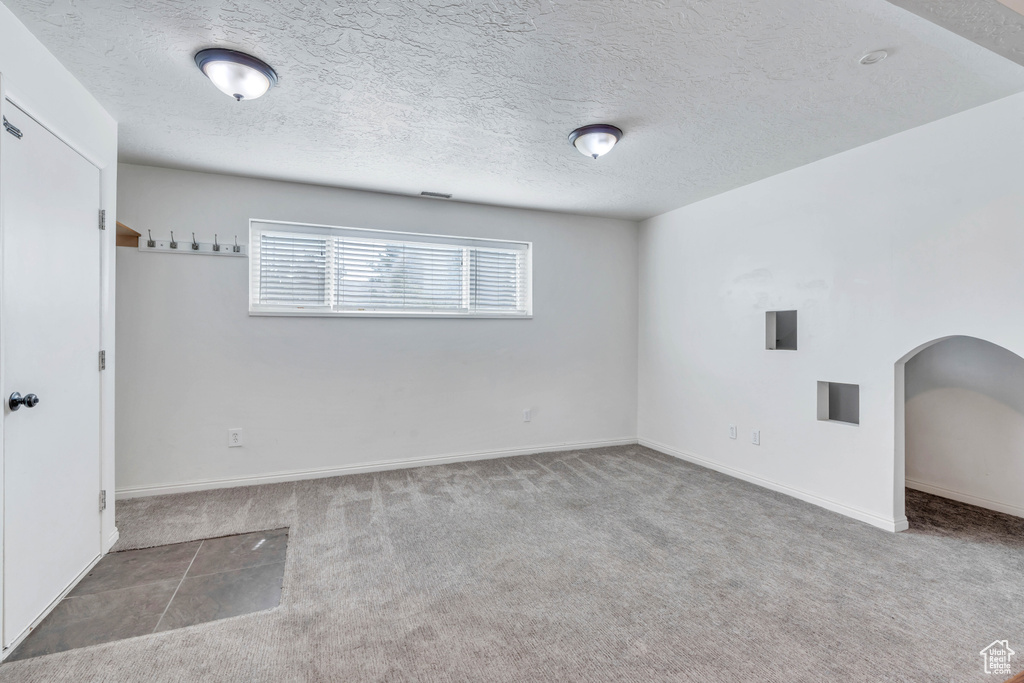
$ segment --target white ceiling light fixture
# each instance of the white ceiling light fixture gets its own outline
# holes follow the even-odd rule
[[[213,48],[200,51],[195,56],[195,63],[219,90],[239,101],[254,99],[263,95],[273,86],[277,84],[278,78],[275,70],[261,60],[241,52],[227,49]]]
[[[888,56],[888,52],[885,50],[875,50],[864,55],[859,59],[859,63],[863,65],[871,65],[876,64],[884,60]]]
[[[619,128],[608,124],[594,124],[575,129],[569,136],[569,142],[583,154],[596,159],[610,151],[622,137],[623,133]]]

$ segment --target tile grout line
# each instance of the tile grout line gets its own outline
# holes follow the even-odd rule
[[[188,574],[194,561],[201,549],[203,544],[205,543],[205,538],[200,544],[177,586],[160,617],[152,632],[150,633],[156,633],[158,628],[170,606],[170,605]]]
[[[153,579],[155,580],[144,581],[127,587],[121,586],[88,593],[82,593],[75,595],[68,594],[61,602],[65,600],[76,600],[87,597],[102,595],[106,593],[114,592],[137,587],[148,586],[170,580],[168,579]]]
[[[253,569],[281,564],[286,564],[286,560],[280,560],[272,562],[266,562],[254,565],[247,566],[210,572],[203,574],[194,575],[190,578],[196,578],[245,571]]]

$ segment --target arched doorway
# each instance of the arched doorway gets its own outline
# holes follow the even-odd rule
[[[906,488],[1018,516],[1024,516],[1024,458],[1019,457],[1024,450],[1024,358],[999,345],[972,336],[954,335],[933,340],[917,347],[895,363],[895,446],[894,513],[897,520],[906,519]]]

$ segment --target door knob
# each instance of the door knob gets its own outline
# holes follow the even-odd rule
[[[35,407],[41,400],[34,394],[28,394],[23,397],[18,391],[11,394],[8,403],[9,406],[12,411],[17,411],[23,405],[29,408]]]

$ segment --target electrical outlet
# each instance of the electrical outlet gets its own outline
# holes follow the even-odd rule
[[[756,445],[760,445],[760,430],[752,430],[752,444]]]
[[[531,422],[532,418],[532,410],[530,409],[527,409],[523,410],[523,421],[526,422]]]
[[[728,429],[729,439],[737,439],[737,427],[733,424],[729,424]]]
[[[229,428],[228,447],[241,447],[243,444],[243,430],[240,428]]]

